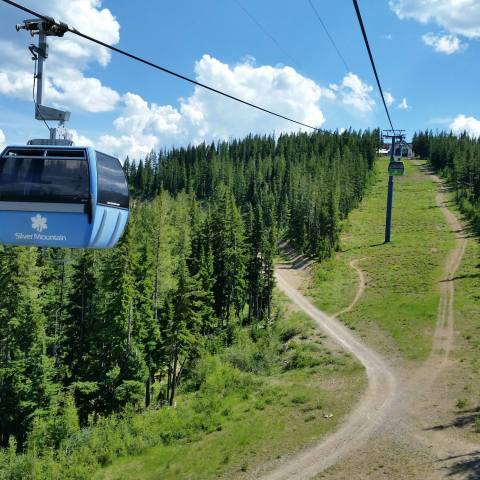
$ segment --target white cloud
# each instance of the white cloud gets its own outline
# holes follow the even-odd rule
[[[157,149],[159,139],[152,135],[149,136],[143,135],[139,138],[132,135],[124,135],[118,136],[108,135],[104,135],[99,138],[98,149],[108,152],[117,156],[122,160],[128,156],[132,159],[142,159],[153,149]]]
[[[87,137],[80,134],[74,129],[68,129],[68,133],[72,136],[71,137],[72,140],[75,145],[84,146],[88,146],[93,147],[95,142],[91,142],[93,141]]]
[[[0,152],[2,151],[6,144],[6,139],[3,131],[0,128]]]
[[[142,157],[153,148],[237,137],[241,137],[249,133],[282,132],[296,131],[304,128],[225,98],[196,86],[190,98],[180,99],[178,108],[168,105],[150,104],[138,95],[129,92],[122,98],[123,108],[121,115],[114,122],[116,135],[105,135],[100,138],[101,147],[122,156],[129,155],[134,158]],[[322,99],[335,99],[335,92],[331,89],[324,89],[311,80],[299,74],[291,67],[256,66],[250,61],[231,66],[205,54],[195,65],[196,80],[216,87],[240,98],[313,126],[320,127],[326,122],[320,104]]]
[[[37,0],[29,2],[32,8],[38,5],[46,14],[58,19],[86,34],[94,37],[108,44],[117,44],[120,38],[120,25],[110,11],[102,6],[101,0]],[[104,66],[110,62],[110,52],[103,47],[68,33],[67,37],[52,43],[52,52],[58,52],[77,61],[81,59],[88,61],[96,61]]]
[[[410,108],[410,107],[407,102],[407,98],[406,100],[405,96],[399,104],[397,108],[402,110],[406,110]]]
[[[364,114],[372,111],[375,104],[375,102],[371,96],[373,89],[373,87],[365,83],[354,73],[349,73],[344,77],[341,85],[331,85],[330,88],[339,92],[341,97],[342,103],[348,107],[352,107],[360,113]]]
[[[429,46],[433,47],[436,52],[442,53],[450,55],[456,52],[464,50],[467,48],[468,44],[462,43],[458,37],[454,35],[444,35],[440,36],[430,32],[423,35],[422,38],[425,44]]]
[[[384,93],[385,101],[388,107],[392,106],[395,101],[395,99],[391,93],[390,92],[386,92]]]
[[[480,2],[477,0],[389,0],[390,7],[400,19],[413,19],[421,23],[434,22],[451,34],[464,36],[468,38],[480,38]]]
[[[103,112],[113,110],[120,97],[114,90],[103,85],[98,79],[89,77],[84,74],[90,63],[96,62],[103,66],[107,65],[110,60],[110,53],[104,48],[68,33],[62,38],[49,37],[50,54],[46,64],[45,93],[44,104],[71,109],[80,109],[90,112]],[[48,15],[63,21],[85,33],[90,34],[109,44],[118,43],[120,26],[108,9],[101,9],[101,0],[32,0],[29,6],[40,9]],[[27,46],[31,40],[23,30],[20,34],[4,29],[0,34],[0,50],[2,54],[0,61],[0,94],[31,101],[32,97],[33,66]]]
[[[46,95],[51,101],[60,105],[73,105],[92,113],[101,112],[107,112],[113,110],[121,96],[114,90],[105,86],[96,78],[81,77],[77,78],[75,70],[69,70],[65,69],[62,76],[51,79],[46,90]]]
[[[453,121],[450,125],[450,130],[454,133],[458,135],[465,133],[465,132],[472,137],[479,138],[480,136],[480,120],[477,119],[471,116],[467,117],[463,114],[459,114]]]
[[[114,90],[105,86],[96,78],[85,77],[82,73],[73,68],[64,68],[61,73],[56,69],[57,76],[51,68],[45,82],[44,104],[73,109],[78,108],[90,112],[102,112],[113,111],[121,96]],[[0,63],[0,94],[25,100],[32,101],[33,71],[12,70],[5,71]]]

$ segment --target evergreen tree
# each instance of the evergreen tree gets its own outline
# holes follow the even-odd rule
[[[0,247],[0,318],[0,445],[4,447],[8,445],[10,435],[14,436],[19,445],[23,444],[30,425],[30,420],[35,411],[46,407],[49,403],[50,397],[54,392],[54,386],[51,381],[52,371],[52,363],[46,356],[45,320],[39,296],[39,269],[36,264],[37,256],[35,249],[29,248]]]

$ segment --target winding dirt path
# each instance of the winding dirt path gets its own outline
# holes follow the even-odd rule
[[[446,259],[442,280],[440,284],[440,299],[436,326],[432,340],[432,351],[427,361],[414,371],[394,370],[382,357],[367,346],[335,317],[355,308],[365,289],[365,281],[363,273],[358,265],[361,260],[354,260],[349,264],[357,273],[359,281],[355,298],[350,306],[332,317],[319,310],[298,291],[298,277],[294,269],[288,264],[279,266],[276,271],[277,285],[296,305],[310,316],[324,333],[356,357],[366,368],[368,379],[368,388],[354,409],[347,417],[338,430],[315,445],[280,464],[272,471],[263,476],[261,480],[311,479],[343,459],[353,458],[351,454],[360,448],[365,458],[355,460],[354,472],[357,478],[371,478],[369,452],[374,444],[376,449],[372,458],[402,462],[388,451],[391,446],[398,442],[408,445],[409,451],[418,457],[413,461],[428,464],[421,475],[418,471],[414,478],[431,479],[454,478],[476,478],[461,473],[453,474],[449,468],[457,458],[479,454],[480,446],[471,443],[454,431],[443,432],[431,428],[439,422],[437,407],[445,393],[446,384],[445,375],[450,364],[449,355],[454,345],[454,277],[461,263],[468,241],[459,220],[447,207],[444,186],[439,178],[432,176],[439,186],[436,202],[451,229],[456,235],[455,246]],[[349,478],[352,470],[347,465],[345,470],[341,467],[331,478]],[[385,442],[375,438],[377,433],[390,438]]]
[[[365,366],[368,378],[368,387],[354,410],[339,429],[316,445],[299,454],[261,478],[264,480],[279,480],[290,479],[303,480],[310,479],[362,445],[382,423],[395,397],[397,389],[396,378],[387,363],[376,353],[364,344],[346,327],[334,317],[329,316],[319,310],[291,284],[291,267],[283,265],[276,270],[277,285],[296,305],[310,316],[324,333],[359,359],[361,363]],[[365,290],[365,282],[363,273],[358,266],[358,261],[353,261],[350,266],[355,269],[359,277],[359,283],[356,295],[351,305],[337,315],[353,309]]]
[[[440,283],[440,300],[438,310],[436,327],[433,336],[431,354],[424,364],[415,372],[407,390],[410,398],[405,404],[408,408],[413,420],[411,427],[411,432],[415,438],[434,450],[437,458],[455,458],[472,455],[478,453],[480,449],[480,445],[471,443],[462,437],[455,429],[450,429],[446,432],[434,429],[439,420],[435,415],[436,407],[445,395],[447,386],[444,376],[451,364],[449,356],[454,345],[455,335],[454,324],[455,320],[454,311],[454,304],[455,290],[454,277],[460,265],[468,243],[468,239],[461,224],[455,214],[447,208],[445,190],[443,183],[437,176],[432,175],[433,180],[439,184],[439,191],[436,197],[436,203],[441,210],[450,228],[455,234],[455,245],[449,254],[444,265],[443,277]]]

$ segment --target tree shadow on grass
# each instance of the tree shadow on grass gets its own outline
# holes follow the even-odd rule
[[[308,267],[315,262],[315,258],[304,254],[300,254],[290,245],[286,242],[280,244],[279,249],[287,259],[278,263],[278,267],[282,269],[291,269],[300,270]]]
[[[460,476],[466,480],[478,480],[480,477],[480,450],[463,455],[446,457],[446,458],[438,460],[438,462],[449,462],[452,460],[456,460],[452,465],[443,467],[448,471],[447,476],[450,477]]]
[[[449,423],[441,424],[426,428],[425,430],[432,430],[430,431],[442,430],[454,427],[459,428],[472,428],[475,423],[475,419],[480,416],[480,407],[478,407],[473,409],[467,410],[458,411],[458,415],[453,421]]]
[[[462,279],[473,278],[480,278],[480,271],[479,273],[471,274],[461,275],[448,279],[441,280],[440,283],[445,283]]]
[[[344,253],[352,251],[359,250],[367,248],[374,248],[386,245],[385,241],[380,243],[373,244],[367,245],[359,245],[354,247],[343,249],[342,247],[339,251],[340,253]]]

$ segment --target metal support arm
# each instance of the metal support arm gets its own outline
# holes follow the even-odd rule
[[[61,127],[70,117],[70,112],[57,109],[43,105],[43,96],[45,83],[44,70],[44,63],[48,57],[48,49],[47,36],[53,36],[62,37],[68,29],[67,25],[57,22],[53,19],[43,20],[36,19],[26,20],[21,24],[16,25],[16,31],[25,30],[29,31],[32,37],[38,34],[38,46],[30,45],[29,49],[32,55],[32,60],[37,61],[37,66],[35,78],[36,80],[36,89],[34,101],[35,103],[35,119],[45,121],[58,121]],[[50,140],[56,140],[57,128],[49,128],[50,132]]]

